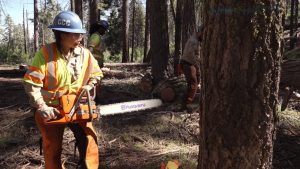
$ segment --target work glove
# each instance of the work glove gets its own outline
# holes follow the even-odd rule
[[[54,119],[56,119],[60,114],[60,113],[56,108],[48,106],[44,103],[40,105],[39,104],[37,111],[43,119],[44,121],[48,121]]]

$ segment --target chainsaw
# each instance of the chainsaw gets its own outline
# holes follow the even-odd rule
[[[161,106],[163,102],[159,99],[151,99],[132,101],[112,104],[95,106],[97,105],[94,101],[96,94],[96,88],[88,85],[83,87],[79,95],[67,95],[63,95],[60,99],[60,103],[62,106],[62,108],[58,110],[60,111],[60,115],[57,119],[51,120],[46,122],[46,124],[64,124],[73,123],[86,122],[90,122],[95,119],[97,119],[100,115],[103,116],[122,114],[137,111],[143,110],[150,109]],[[93,94],[91,97],[91,89]]]

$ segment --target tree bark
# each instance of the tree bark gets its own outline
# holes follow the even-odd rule
[[[183,2],[183,6],[182,23],[182,49],[184,49],[185,44],[189,37],[194,33],[196,26],[195,8],[195,5],[194,0],[184,0]]]
[[[122,54],[122,62],[124,63],[129,61],[129,54],[128,35],[129,31],[128,18],[128,0],[123,0],[122,12],[123,14],[123,45],[122,49],[123,47]]]
[[[82,22],[83,20],[83,0],[75,0],[75,12],[80,18]]]
[[[100,0],[90,0],[89,2],[88,0],[90,9],[89,12],[90,10],[89,19],[89,24],[91,25],[95,23],[100,20]]]
[[[291,0],[291,7],[290,22],[290,50],[292,50],[293,49],[295,44],[294,29],[295,12],[295,0]]]
[[[153,78],[154,83],[155,85],[165,78],[165,72],[167,67],[169,54],[169,47],[168,26],[168,19],[167,0],[161,0],[159,1],[150,1],[151,5],[150,14],[150,32],[151,40],[150,44],[151,48],[150,50],[151,64],[151,71]]]
[[[177,67],[178,66],[180,57],[182,53],[182,20],[183,4],[183,0],[177,0],[176,10],[175,27],[175,47],[174,64],[174,71],[175,75],[178,75],[179,73]]]
[[[223,2],[216,0],[204,0],[204,6],[206,10],[203,15],[204,31],[202,46],[201,68],[202,78],[202,92],[200,122],[201,139],[199,145],[199,158],[198,169],[272,169],[273,147],[275,136],[276,111],[278,102],[278,97],[280,66],[282,55],[281,49],[282,27],[282,12],[283,11],[282,1],[272,0],[242,1],[230,0]]]

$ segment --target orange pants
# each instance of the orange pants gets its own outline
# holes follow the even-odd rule
[[[193,102],[198,88],[199,79],[200,75],[200,71],[198,67],[189,63],[185,61],[181,61],[181,64],[182,70],[185,76],[187,83],[187,88],[188,86],[187,93],[185,99],[185,104],[189,104]]]
[[[64,167],[61,162],[62,144],[64,129],[66,125],[46,125],[43,121],[39,114],[40,113],[35,113],[35,120],[38,128],[41,133],[43,142],[43,148],[45,163],[45,169],[63,169]],[[78,164],[79,168],[90,169],[98,169],[99,163],[99,158],[97,140],[96,134],[94,130],[91,121],[86,123],[79,123],[69,124],[68,126],[74,134],[78,147],[80,156],[80,160]]]

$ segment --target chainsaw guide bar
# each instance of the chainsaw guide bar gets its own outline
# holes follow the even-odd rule
[[[105,105],[96,106],[100,109],[100,115],[103,116],[119,114],[123,114],[137,111],[150,109],[161,106],[162,105],[162,101],[159,99],[147,99],[145,100],[141,100],[125,102],[111,104]]]

